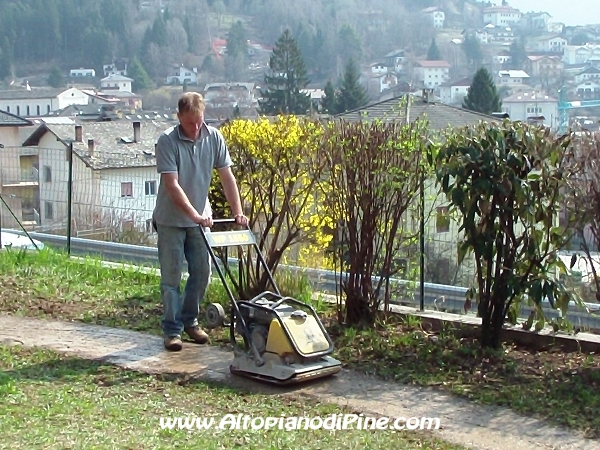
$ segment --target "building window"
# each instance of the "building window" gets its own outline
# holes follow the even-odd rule
[[[449,208],[448,206],[436,207],[436,233],[442,233],[449,232],[450,228],[450,223]]]
[[[17,106],[17,115],[20,115],[20,106]]]
[[[6,109],[6,111],[10,113],[10,106],[7,106]]]
[[[133,183],[131,182],[125,182],[121,183],[121,197],[133,198]]]
[[[29,104],[26,108],[26,112],[27,111],[26,113],[29,117],[30,113],[30,108]]]
[[[49,219],[52,220],[53,218],[53,203],[51,202],[45,202],[44,215],[45,219]]]
[[[47,105],[47,113],[50,113],[50,105]]]
[[[145,195],[156,195],[156,181],[146,181],[145,184]]]
[[[52,182],[52,171],[50,166],[43,166],[44,183],[45,182]]]
[[[37,114],[38,116],[41,115],[41,109],[39,105],[37,105]]]

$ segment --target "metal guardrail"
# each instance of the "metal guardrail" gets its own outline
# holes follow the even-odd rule
[[[95,256],[111,262],[130,263],[146,266],[158,267],[158,253],[156,247],[151,247],[78,238],[71,238],[71,254],[78,256]],[[425,283],[424,290],[424,304],[426,309],[443,311],[464,314],[464,305],[467,288],[429,283]],[[313,289],[328,294],[335,294],[340,274],[332,271],[317,269],[309,269],[297,266],[280,265],[278,270],[288,270],[306,276]],[[566,317],[573,325],[592,332],[600,333],[600,304],[585,304],[585,310],[572,303]],[[418,307],[420,298],[418,282],[410,282],[395,279],[391,282],[402,290],[402,296],[391,302],[394,304]],[[68,237],[34,232],[28,232],[29,236],[40,241],[49,246],[59,248],[66,248]],[[546,300],[545,312],[549,318],[559,318],[559,312],[551,308]],[[532,310],[529,306],[522,305],[519,317],[526,319]],[[25,235],[23,231],[9,230],[12,232]],[[234,258],[229,258],[230,264],[238,261]]]

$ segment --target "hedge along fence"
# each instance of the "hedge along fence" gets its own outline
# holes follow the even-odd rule
[[[339,288],[347,299],[339,305],[339,319],[351,323],[372,322],[375,313],[382,301],[389,302],[393,287],[389,281],[403,269],[397,260],[406,247],[415,247],[418,229],[417,212],[420,175],[423,169],[426,123],[422,121],[407,125],[377,122],[368,123],[322,122],[291,116],[280,116],[274,120],[262,119],[255,121],[235,120],[221,127],[235,163],[234,172],[252,229],[256,232],[260,249],[271,271],[275,271],[286,255],[296,249],[297,263],[302,266],[335,269],[349,274],[348,279],[339,279]],[[255,263],[246,260],[243,275],[251,287],[246,293],[238,286],[240,296],[249,297],[267,289],[268,278]],[[227,216],[229,212],[218,179],[212,183],[211,201],[217,216]],[[380,276],[379,281],[373,283],[373,276]]]

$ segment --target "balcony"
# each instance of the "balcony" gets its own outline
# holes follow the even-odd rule
[[[3,187],[24,187],[39,186],[39,170],[35,168],[32,168],[27,170],[22,170],[18,173],[12,171],[2,170],[1,173],[1,181]]]

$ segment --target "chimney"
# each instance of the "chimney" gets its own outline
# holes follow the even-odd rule
[[[134,139],[135,144],[140,142],[140,130],[141,124],[139,121],[135,121],[134,123],[133,121]]]
[[[424,102],[427,103],[433,103],[435,99],[434,94],[434,89],[424,88],[422,91],[422,97]]]
[[[76,125],[75,128],[75,141],[78,142],[83,142],[82,131],[82,126],[80,125]]]
[[[90,157],[92,157],[94,152],[94,140],[92,139],[88,139],[88,152]]]

